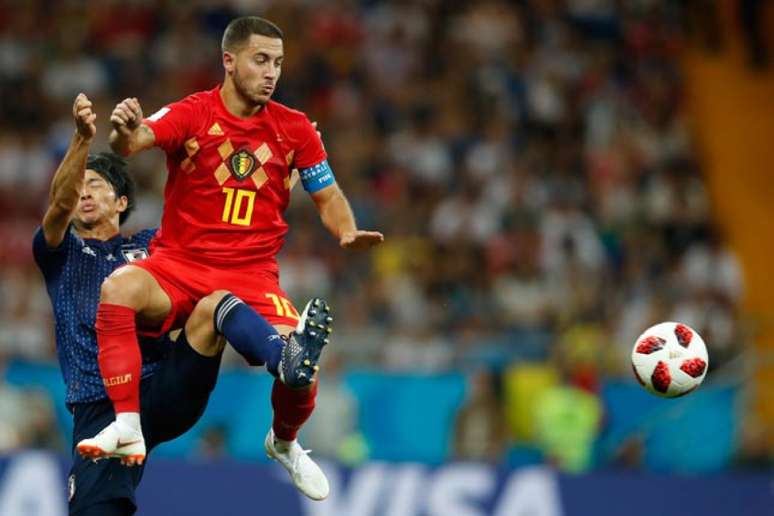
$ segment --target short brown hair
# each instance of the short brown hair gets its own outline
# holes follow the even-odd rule
[[[255,34],[272,38],[283,39],[283,33],[275,24],[270,21],[260,17],[254,16],[247,16],[234,19],[229,23],[224,32],[222,40],[222,51],[234,51],[249,39],[252,34]]]

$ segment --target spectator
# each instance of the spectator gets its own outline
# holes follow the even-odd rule
[[[539,446],[550,463],[563,472],[581,473],[590,469],[593,464],[593,449],[595,440],[599,432],[602,414],[601,403],[597,395],[565,383],[546,390],[537,402],[536,413],[537,427],[536,438]]]
[[[485,371],[479,371],[469,376],[468,389],[468,398],[457,414],[454,427],[454,450],[453,455],[457,460],[482,461],[497,463],[502,461],[507,444],[507,427],[501,401],[496,393],[495,383],[498,379],[492,374]]]

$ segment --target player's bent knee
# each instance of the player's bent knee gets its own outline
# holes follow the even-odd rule
[[[205,301],[207,304],[209,309],[211,309],[211,313],[214,314],[216,308],[223,298],[232,293],[227,290],[216,290],[199,300],[199,302]]]
[[[200,299],[197,303],[191,315],[191,318],[201,319],[207,323],[211,323],[216,309],[221,300],[226,296],[230,294],[230,292],[226,290],[217,290]]]
[[[130,266],[127,266],[117,270],[102,282],[100,290],[100,302],[114,304],[118,304],[138,309],[142,308],[143,298],[147,297],[145,288],[146,284],[144,271]]]
[[[217,347],[215,336],[214,319],[215,310],[222,299],[231,293],[225,290],[217,290],[201,299],[197,303],[188,320],[185,326],[186,334],[189,340],[192,344],[196,344]]]

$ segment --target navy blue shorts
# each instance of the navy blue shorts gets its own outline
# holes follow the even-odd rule
[[[222,354],[212,357],[206,357],[193,350],[182,338],[172,345],[168,356],[154,374],[141,381],[141,422],[148,452],[161,443],[174,439],[187,431],[196,423],[203,413],[216,383]],[[72,450],[73,454],[73,464],[68,478],[69,514],[73,516],[91,516],[95,515],[116,516],[132,515],[136,511],[135,490],[142,477],[144,466],[125,467],[117,459],[101,460],[96,463],[82,458],[75,450],[75,446],[80,440],[94,436],[115,419],[112,403],[108,399],[95,402],[73,405],[74,425]]]

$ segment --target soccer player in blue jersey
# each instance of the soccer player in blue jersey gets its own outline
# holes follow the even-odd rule
[[[69,148],[52,181],[48,208],[33,241],[34,257],[43,274],[55,315],[57,352],[66,387],[66,402],[74,417],[73,462],[68,482],[70,514],[80,516],[123,516],[135,513],[134,491],[142,475],[142,467],[126,468],[117,460],[90,461],[75,452],[75,443],[96,433],[116,418],[113,407],[107,396],[98,365],[98,349],[94,325],[102,282],[116,267],[146,257],[149,242],[156,230],[143,230],[130,237],[122,237],[118,229],[132,211],[134,204],[134,187],[123,158],[107,153],[88,155],[88,149],[96,131],[91,101],[81,93],[75,100],[73,108],[76,129]],[[219,297],[208,296],[199,301],[174,344],[166,338],[142,344],[141,417],[147,448],[175,438],[191,428],[203,412],[216,381],[224,343],[216,335],[212,317]],[[131,448],[131,443],[120,443]]]

